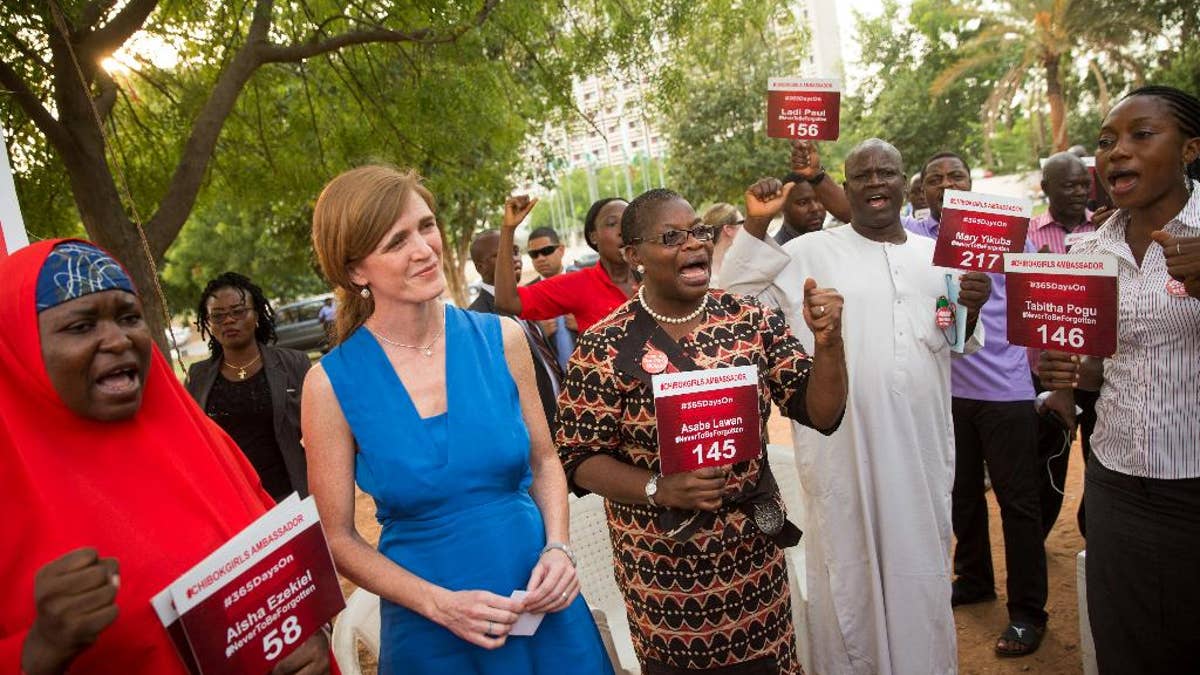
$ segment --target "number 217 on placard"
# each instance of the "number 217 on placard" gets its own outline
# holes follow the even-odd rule
[[[971,267],[984,270],[992,270],[996,268],[1000,261],[1001,255],[992,253],[980,253],[969,251],[962,251],[961,267]]]

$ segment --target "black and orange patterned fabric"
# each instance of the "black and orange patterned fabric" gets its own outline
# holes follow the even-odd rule
[[[765,446],[759,459],[732,465],[723,508],[693,529],[685,541],[671,535],[669,525],[688,513],[641,504],[625,504],[606,499],[606,512],[613,549],[615,578],[625,598],[635,649],[644,672],[670,672],[717,669],[721,672],[768,672],[792,675],[803,672],[797,658],[784,553],[775,539],[761,531],[745,508],[737,508],[738,497],[768,485],[767,498],[782,511],[783,503],[766,462]],[[556,440],[573,492],[586,493],[574,480],[575,469],[598,453],[657,473],[657,432],[650,374],[641,368],[642,356],[651,348],[664,352],[679,370],[757,365],[760,379],[760,409],[764,436],[772,400],[783,410],[802,410],[811,360],[791,333],[782,315],[742,296],[711,289],[702,323],[679,343],[670,338],[633,298],[581,335],[567,371],[559,401],[560,428]]]

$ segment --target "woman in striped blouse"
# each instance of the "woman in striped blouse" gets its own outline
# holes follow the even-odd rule
[[[1071,253],[1110,254],[1118,260],[1118,353],[1101,361],[1048,352],[1041,357],[1041,382],[1058,397],[1070,398],[1074,387],[1099,386],[1098,419],[1086,474],[1088,610],[1101,673],[1200,673],[1200,384],[1200,182],[1200,99],[1170,87],[1143,87],[1126,96],[1103,120],[1096,151],[1097,169],[1119,210],[1094,237],[1073,247]]]

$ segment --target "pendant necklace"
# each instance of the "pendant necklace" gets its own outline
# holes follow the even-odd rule
[[[423,346],[406,344],[391,339],[384,335],[379,331],[375,329],[369,329],[376,337],[388,344],[399,347],[417,350],[421,352],[424,357],[432,357],[433,354],[432,347],[441,336],[444,330],[444,317],[442,324],[427,345]]]
[[[239,380],[245,380],[247,376],[246,369],[251,367],[261,359],[261,351],[253,360],[241,366],[233,364],[227,360],[223,361],[224,365],[228,367],[232,370],[237,370],[237,375]]]

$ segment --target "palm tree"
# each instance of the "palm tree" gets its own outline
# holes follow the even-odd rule
[[[1053,147],[1057,152],[1068,148],[1066,105],[1063,89],[1064,66],[1075,56],[1092,59],[1102,54],[1108,62],[1133,71],[1135,80],[1141,80],[1141,68],[1121,48],[1130,43],[1139,31],[1149,33],[1156,29],[1153,21],[1139,13],[1104,11],[1091,0],[969,0],[954,11],[967,21],[979,21],[979,32],[959,48],[965,55],[941,72],[930,89],[933,95],[941,94],[958,79],[985,65],[1012,63],[1011,67],[998,79],[983,107],[982,118],[985,134],[985,153],[990,147],[990,137],[1001,112],[1008,106],[1016,93],[1030,86],[1044,85],[1044,98],[1048,104]],[[1094,68],[1101,90],[1107,93],[1107,87],[1099,68]]]

